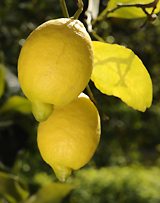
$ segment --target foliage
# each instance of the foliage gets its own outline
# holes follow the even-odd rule
[[[64,197],[68,195],[73,188],[73,186],[68,184],[56,183],[52,183],[50,184],[45,186],[40,189],[35,195],[31,196],[28,200],[24,201],[24,203],[54,203],[61,203],[64,198]]]
[[[13,96],[11,97],[7,100],[6,101],[2,106],[0,109],[0,113],[2,114],[7,113],[10,111],[15,111],[26,114],[29,113],[31,113],[31,105],[29,101],[23,97],[19,96]]]
[[[98,203],[116,203],[114,202],[122,203],[126,202],[135,203],[158,203],[160,200],[160,196],[159,192],[160,188],[160,169],[157,167],[145,168],[140,165],[132,165],[134,166],[120,167],[110,167],[98,169],[91,168],[81,170],[73,177],[68,181],[71,183],[59,183],[53,182],[53,178],[45,173],[37,173],[31,182],[38,185],[38,192],[36,193],[34,192],[29,198],[28,195],[29,195],[27,190],[26,185],[17,185],[18,177],[11,176],[3,173],[0,177],[0,184],[3,183],[3,187],[0,187],[0,195],[4,194],[3,195],[1,200],[6,199],[11,203],[17,202],[21,199],[25,199],[22,203],[38,203],[36,202],[49,203],[53,202],[56,203],[61,203],[65,202],[70,203],[91,203],[89,202]],[[6,177],[4,185],[4,180],[2,181],[2,177]]]
[[[9,202],[16,202],[21,201],[27,198],[28,194],[28,192],[26,188],[24,189],[22,186],[22,184],[18,178],[19,177],[13,176],[13,175],[2,172],[0,172],[0,198],[5,199]]]
[[[140,166],[133,166],[131,167],[121,167],[123,168],[116,167],[102,168],[98,170],[94,169],[83,170],[79,172],[76,179],[78,186],[73,192],[71,196],[71,203],[88,203],[90,202],[95,203],[116,203],[114,202],[122,203],[126,202],[133,203],[156,203],[160,202],[160,196],[159,192],[160,188],[160,169],[155,167],[151,168],[144,168]]]

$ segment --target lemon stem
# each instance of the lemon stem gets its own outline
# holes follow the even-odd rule
[[[74,19],[78,19],[83,10],[84,5],[82,0],[78,0],[78,4],[76,5],[78,5],[78,9],[74,15],[73,17]]]
[[[64,17],[69,18],[69,14],[68,11],[65,0],[60,0],[60,2],[62,10]]]
[[[96,105],[97,105],[97,103],[94,97],[90,87],[89,84],[88,84],[86,88],[88,95],[92,102]]]

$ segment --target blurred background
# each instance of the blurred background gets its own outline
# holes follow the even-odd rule
[[[23,96],[17,78],[17,61],[20,50],[26,38],[32,30],[45,21],[56,18],[63,17],[59,0],[0,0],[0,203],[91,203],[160,203],[160,107],[160,22],[158,17],[153,23],[147,23],[142,29],[141,26],[146,19],[141,19],[127,20],[115,18],[108,18],[100,21],[95,25],[94,29],[99,36],[108,43],[117,43],[125,46],[133,50],[140,58],[150,73],[153,83],[154,97],[152,106],[144,113],[139,112],[132,109],[123,103],[117,98],[104,95],[97,90],[91,81],[90,85],[100,110],[102,123],[102,131],[100,144],[94,156],[87,166],[76,172],[68,179],[67,183],[59,183],[54,175],[52,170],[42,159],[38,150],[36,140],[36,133],[37,123],[31,113],[30,103]],[[71,17],[77,9],[76,0],[66,2]],[[80,17],[80,19],[87,27],[85,13],[88,6],[88,1],[84,1],[84,11]],[[99,12],[106,8],[107,0],[100,0]],[[96,40],[94,35],[91,33],[92,40]]]

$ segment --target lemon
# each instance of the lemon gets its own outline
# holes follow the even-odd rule
[[[68,104],[72,101],[77,98],[80,93],[84,90],[91,76],[93,65],[93,54],[91,40],[83,24],[78,20],[67,18],[62,18],[60,19],[51,20],[42,24],[31,33],[24,44],[21,50],[18,61],[18,77],[22,89],[27,98],[32,102],[33,112],[37,120],[41,121],[47,118],[54,108],[60,108]]]
[[[42,158],[52,167],[55,173],[59,180],[63,181],[70,175],[72,170],[76,170],[84,166],[90,160],[94,153],[96,149],[99,142],[100,136],[100,120],[98,112],[96,108],[89,98],[82,93],[78,98],[71,103],[60,109],[54,110],[51,116],[45,121],[40,123],[38,129],[38,138],[37,136],[38,145]]]

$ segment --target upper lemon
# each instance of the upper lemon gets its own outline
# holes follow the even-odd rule
[[[54,110],[51,116],[45,121],[39,124],[38,131],[38,137],[37,139],[40,152],[44,160],[52,167],[55,172],[57,176],[61,181],[65,180],[67,176],[69,176],[72,170],[76,170],[80,168],[86,164],[90,160],[94,153],[96,149],[99,142],[100,134],[100,120],[98,112],[96,108],[89,98],[82,95],[68,105],[60,109]]]
[[[90,78],[93,66],[93,54],[91,40],[85,28],[82,23],[78,20],[67,18],[62,18],[60,19],[52,20],[48,21],[41,25],[30,34],[21,50],[18,62],[18,76],[21,87],[24,93],[33,104],[36,104],[36,108],[38,108],[44,104],[53,104],[55,108],[64,106],[74,100],[83,91],[87,84]]]

